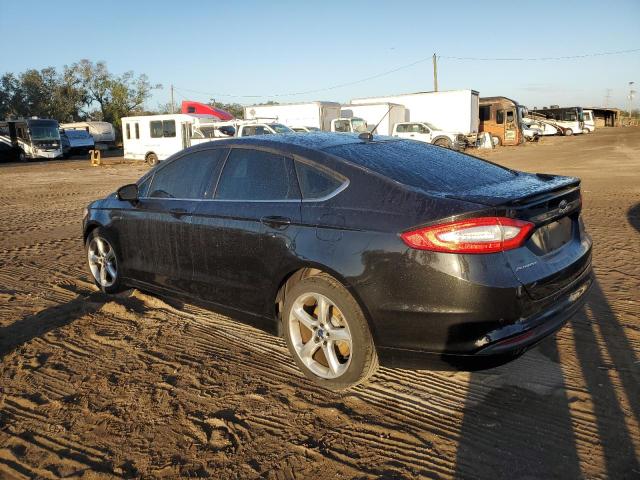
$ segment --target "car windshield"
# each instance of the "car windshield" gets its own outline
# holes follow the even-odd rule
[[[425,190],[450,193],[468,190],[489,184],[512,180],[517,174],[506,168],[463,154],[447,149],[432,146],[424,143],[400,140],[396,141],[368,142],[345,144],[327,148],[325,151],[374,171],[400,183]]]
[[[436,126],[432,124],[427,122],[423,122],[429,129],[438,131],[441,129]]]
[[[286,126],[282,124],[273,123],[275,124],[273,124],[268,125],[277,133],[289,133],[293,132],[293,130]]]
[[[354,132],[364,132],[368,131],[367,128],[367,124],[364,120],[360,119],[352,119],[351,121],[352,127]]]
[[[317,127],[305,127],[310,131],[319,131],[321,130]]]
[[[83,139],[90,138],[90,134],[85,130],[65,130],[65,134],[70,138]]]
[[[59,130],[58,126],[56,122],[34,122],[29,124],[29,127],[32,140],[59,140]]]

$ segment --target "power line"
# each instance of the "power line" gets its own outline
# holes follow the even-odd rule
[[[338,89],[362,83],[388,75],[414,66],[427,61],[433,61],[433,56],[429,56],[401,66],[379,73],[353,81],[338,84],[327,87],[303,91],[262,95],[246,95],[215,93],[182,88],[173,87],[174,89],[208,96],[211,98],[221,97],[226,98],[274,98],[304,95],[329,91]],[[442,59],[462,61],[511,61],[515,62],[536,61],[551,61],[572,60],[593,57],[616,55],[640,52],[640,48],[633,49],[614,51],[591,53],[567,56],[547,57],[468,57],[437,55],[436,59]]]

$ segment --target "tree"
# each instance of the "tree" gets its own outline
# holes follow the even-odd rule
[[[238,119],[242,119],[244,116],[244,107],[237,103],[224,103],[216,102],[215,99],[210,99],[209,105],[215,108],[219,108],[228,112]]]

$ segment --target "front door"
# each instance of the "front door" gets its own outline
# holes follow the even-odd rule
[[[520,139],[519,136],[519,128],[517,116],[515,108],[511,107],[504,110],[505,114],[504,133],[504,145],[517,145]]]
[[[189,291],[193,274],[194,262],[192,216],[200,202],[212,193],[215,178],[226,153],[227,149],[212,149],[186,154],[161,166],[156,172],[137,203],[118,212],[117,229],[120,233],[119,243],[127,276],[144,282],[179,291]]]

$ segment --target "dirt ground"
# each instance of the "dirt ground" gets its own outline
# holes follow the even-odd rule
[[[479,372],[414,371],[382,368],[369,386],[344,394],[329,393],[313,385],[297,371],[282,340],[218,314],[135,291],[114,298],[101,295],[91,284],[80,238],[80,224],[83,206],[142,175],[145,166],[123,164],[92,168],[83,160],[0,165],[0,478],[107,478],[111,477],[253,479],[485,478],[498,479],[640,478],[640,128],[608,129],[584,136],[544,139],[540,144],[501,149],[482,154],[494,162],[529,171],[574,175],[583,178],[584,216],[594,240],[595,283],[585,309],[557,334],[509,365]]]

